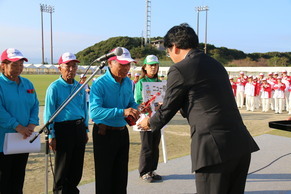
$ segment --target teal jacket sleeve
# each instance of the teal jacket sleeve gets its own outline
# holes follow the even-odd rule
[[[16,118],[12,116],[9,112],[8,113],[3,105],[2,94],[1,92],[0,97],[0,128],[13,129],[15,129],[18,124],[19,126],[19,123]]]
[[[46,93],[45,101],[45,105],[43,119],[45,124],[47,124],[47,123],[53,114],[56,110],[57,109],[56,104],[57,103],[53,103],[57,100],[55,99],[57,95],[56,92],[57,91],[53,89],[55,88],[50,85],[47,90]],[[50,131],[49,138],[55,138],[54,128],[53,123],[47,126]]]

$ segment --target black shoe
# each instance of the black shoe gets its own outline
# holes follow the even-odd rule
[[[153,180],[162,180],[162,176],[159,175],[153,171],[152,173],[151,171],[151,176]]]

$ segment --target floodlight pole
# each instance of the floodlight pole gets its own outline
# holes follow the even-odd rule
[[[52,14],[54,11],[54,7],[50,6],[48,7],[50,7],[49,11],[50,15],[50,19],[51,33],[51,65],[53,65],[53,40],[52,25]]]
[[[209,7],[207,6],[200,6],[195,8],[197,12],[197,35],[199,38],[199,12],[202,11],[206,11],[206,17],[205,32],[205,44],[204,51],[206,55],[207,51],[207,20]]]
[[[44,7],[47,5],[41,4],[40,3],[41,18],[41,29],[42,43],[42,64],[44,64],[44,41],[43,26],[43,13]]]
[[[197,27],[196,32],[197,30],[197,35],[199,38],[199,14],[200,10],[199,12],[197,8],[196,7],[197,15]]]
[[[52,13],[54,13],[54,7],[50,5],[40,4],[41,12],[41,18],[42,34],[42,64],[44,64],[44,46],[43,29],[43,12],[50,13],[50,25],[51,31],[50,29],[51,33],[51,64],[53,64],[53,43],[52,26]]]
[[[205,31],[205,45],[204,49],[205,51],[205,55],[207,52],[207,24],[208,12],[208,8],[207,6],[206,13],[206,18]]]

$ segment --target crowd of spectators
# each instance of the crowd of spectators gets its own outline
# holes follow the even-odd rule
[[[282,72],[271,72],[266,75],[263,73],[259,73],[259,75],[247,75],[241,71],[237,77],[229,76],[230,81],[234,95],[235,95],[238,108],[244,108],[248,111],[261,111],[263,112],[274,111],[275,114],[280,114],[285,111],[289,114],[291,114],[291,97],[290,93],[291,89],[291,76],[288,76],[288,72],[285,70]]]

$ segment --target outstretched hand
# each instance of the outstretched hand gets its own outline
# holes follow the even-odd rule
[[[137,110],[133,108],[126,108],[128,109],[124,109],[124,117],[128,117],[130,115],[136,120],[138,120],[140,112]]]
[[[142,121],[137,124],[138,128],[145,131],[149,130],[150,128],[149,123],[148,125],[150,117],[145,117]]]

